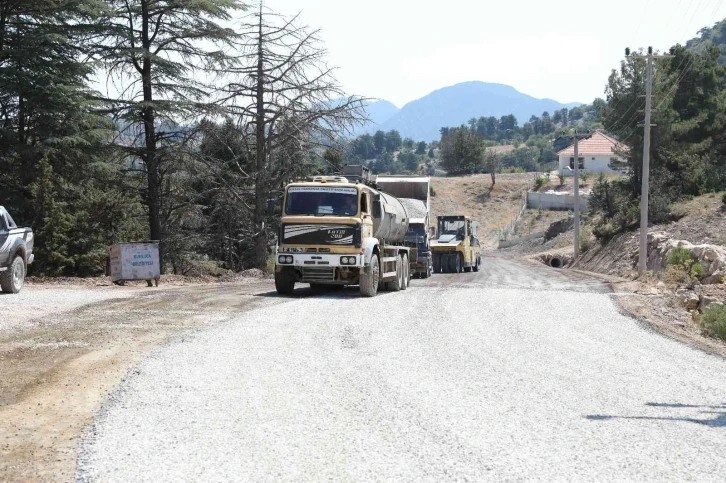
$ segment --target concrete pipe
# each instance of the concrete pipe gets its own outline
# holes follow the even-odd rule
[[[549,262],[549,265],[554,268],[560,268],[564,265],[564,261],[562,258],[556,257],[552,257]]]

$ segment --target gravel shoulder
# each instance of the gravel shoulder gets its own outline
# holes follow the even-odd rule
[[[100,407],[106,395],[126,377],[128,368],[140,362],[155,348],[182,334],[222,322],[249,310],[280,302],[280,298],[266,297],[274,288],[268,280],[251,279],[236,283],[148,289],[144,287],[59,288],[52,286],[27,286],[19,296],[0,296],[0,311],[14,315],[11,321],[4,318],[0,330],[0,481],[69,481],[73,479],[81,434]]]

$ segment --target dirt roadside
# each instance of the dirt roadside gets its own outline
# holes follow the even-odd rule
[[[153,290],[139,290],[138,294],[105,300],[62,313],[43,314],[21,327],[0,332],[0,470],[0,481],[72,481],[75,473],[77,447],[84,429],[91,421],[106,394],[123,380],[129,368],[172,337],[183,335],[194,329],[230,320],[238,314],[285,300],[274,296],[274,286],[269,280],[258,279],[240,283],[177,287]],[[28,289],[27,293],[42,300],[44,289]]]

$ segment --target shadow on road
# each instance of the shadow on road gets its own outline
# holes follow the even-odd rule
[[[584,418],[594,421],[605,421],[617,419],[645,420],[664,421],[671,421],[688,422],[704,426],[718,428],[726,428],[726,404],[718,405],[697,405],[677,403],[662,403],[648,402],[645,406],[669,409],[697,409],[699,414],[706,415],[706,418],[685,417],[672,415],[654,416],[630,416],[608,415],[588,415]]]
[[[291,295],[281,295],[274,291],[253,294],[257,297],[265,297],[286,299],[298,299],[312,297],[324,299],[356,299],[361,298],[360,292],[358,286],[353,286],[349,287],[345,286],[332,286],[328,288],[313,289],[308,287],[304,288],[295,289]],[[376,297],[392,294],[394,292],[379,291]]]

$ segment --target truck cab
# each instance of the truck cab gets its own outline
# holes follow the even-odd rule
[[[34,259],[33,249],[34,243],[34,236],[31,228],[18,227],[13,219],[4,207],[0,206],[0,290],[5,293],[19,293],[23,287],[28,265],[32,264]]]
[[[433,272],[433,262],[431,249],[429,243],[429,231],[424,224],[411,224],[405,238],[407,242],[415,244],[417,249],[417,262],[412,266],[413,274],[421,278],[427,278],[431,276]]]
[[[379,288],[395,291],[407,289],[410,278],[409,263],[416,260],[416,250],[404,240],[408,227],[408,217],[403,207],[396,198],[383,192],[370,182],[365,168],[359,166],[357,171],[349,172],[343,176],[318,176],[309,181],[291,183],[286,187],[282,210],[281,225],[275,257],[275,283],[278,294],[288,295],[293,292],[296,283],[307,283],[313,288],[329,285],[359,285],[362,296],[374,296]]]

